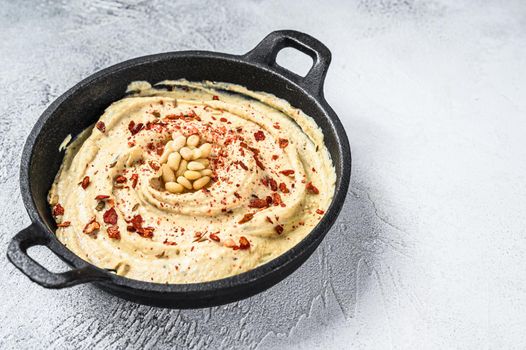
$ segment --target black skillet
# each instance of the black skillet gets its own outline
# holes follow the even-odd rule
[[[156,54],[125,61],[94,74],[80,82],[53,102],[40,117],[27,139],[22,155],[20,181],[22,196],[32,224],[17,234],[9,244],[7,255],[10,261],[33,281],[46,288],[63,288],[92,281],[100,288],[120,297],[140,303],[159,306],[185,308],[213,306],[245,298],[260,292],[279,282],[294,271],[313,253],[337,218],[347,193],[351,170],[351,155],[348,140],[341,122],[325,100],[323,92],[323,84],[332,55],[327,47],[311,36],[295,31],[285,30],[271,33],[247,54],[239,56],[213,52],[189,51]],[[62,161],[63,153],[58,151],[59,146],[68,134],[76,135],[95,122],[107,106],[123,97],[128,83],[138,80],[145,80],[153,83],[168,79],[186,78],[191,81],[209,80],[239,84],[256,91],[265,91],[284,99],[313,117],[324,133],[325,141],[335,166],[337,177],[334,199],[322,220],[299,244],[279,257],[255,269],[232,277],[205,283],[183,284],[158,284],[129,279],[97,267],[81,259],[60,243],[54,233],[56,226],[46,199],[47,194]],[[292,47],[310,56],[314,63],[304,78],[276,64],[276,57],[279,51],[287,47]],[[27,254],[27,248],[37,245],[45,245],[74,269],[63,273],[51,273]]]

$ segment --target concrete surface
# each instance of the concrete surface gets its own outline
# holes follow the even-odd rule
[[[403,0],[339,1],[127,1],[0,1],[0,225],[0,349],[21,348],[129,349],[133,348],[364,349],[525,348],[526,300],[526,177],[526,4],[522,1],[427,1]],[[203,49],[243,54],[272,30],[289,28],[304,31],[324,41],[334,54],[326,85],[326,96],[343,121],[351,141],[354,159],[352,188],[340,218],[326,240],[307,263],[282,283],[253,298],[217,308],[180,311],[140,306],[106,294],[89,285],[62,290],[46,290],[32,283],[7,262],[4,252],[10,238],[29,223],[18,188],[19,159],[24,140],[43,109],[74,83],[98,70],[128,58],[170,50]],[[42,248],[31,253],[56,272],[66,267]],[[289,67],[305,67],[303,57],[293,56],[281,60]]]

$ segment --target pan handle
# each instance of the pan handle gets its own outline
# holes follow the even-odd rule
[[[8,247],[7,254],[8,259],[23,273],[31,280],[46,288],[51,288],[55,289],[68,287],[83,283],[107,279],[108,277],[91,266],[87,266],[61,273],[54,273],[49,271],[30,257],[27,253],[27,249],[36,245],[42,245],[49,248],[50,240],[46,234],[33,223],[33,224],[19,232],[11,241]]]
[[[316,97],[323,98],[323,87],[325,78],[331,59],[331,52],[324,44],[310,35],[296,31],[290,30],[273,31],[267,36],[252,50],[247,53],[243,57],[249,61],[264,64],[293,81],[312,94]],[[283,49],[289,47],[294,48],[310,56],[314,60],[313,65],[307,74],[303,77],[280,66],[276,62],[277,54]]]

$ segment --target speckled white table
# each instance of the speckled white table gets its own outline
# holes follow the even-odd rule
[[[133,348],[368,349],[404,348],[521,349],[526,348],[526,214],[526,3],[522,1],[427,1],[405,0],[337,1],[208,1],[46,1],[23,2],[0,1],[0,266],[0,348],[71,348],[80,349]],[[45,107],[68,88],[95,71],[128,58],[165,51],[199,49],[244,53],[272,30],[297,29],[321,39],[334,53],[326,84],[326,97],[343,121],[351,141],[354,159],[352,186],[339,220],[312,258],[289,278],[262,294],[240,302],[209,309],[179,311],[141,306],[110,296],[87,284],[64,290],[46,290],[32,283],[7,262],[4,251],[13,234],[29,224],[18,186],[19,159],[26,136]],[[67,267],[43,249],[35,249],[32,254],[56,272]],[[282,59],[288,67],[302,67],[302,56]]]

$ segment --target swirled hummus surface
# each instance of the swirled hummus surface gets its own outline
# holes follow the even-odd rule
[[[162,82],[152,86],[145,82],[133,82],[128,88],[127,96],[109,106],[96,124],[81,134],[67,148],[63,163],[49,193],[49,202],[58,227],[56,233],[59,240],[82,259],[129,278],[160,283],[191,283],[215,280],[248,271],[284,253],[298,243],[317,225],[332,200],[335,184],[335,172],[320,129],[311,118],[285,101],[266,93],[254,92],[237,85],[207,82],[198,83],[180,80]]]

